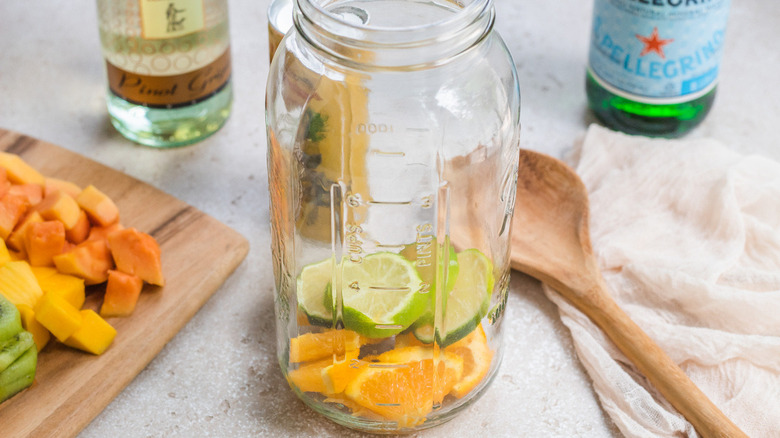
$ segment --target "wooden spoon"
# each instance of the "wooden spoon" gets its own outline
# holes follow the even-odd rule
[[[689,421],[703,437],[748,437],[727,418],[646,333],[629,318],[610,296],[593,254],[589,234],[589,205],[586,188],[575,172],[562,162],[549,156],[521,149],[515,212],[513,222],[511,266],[551,286],[599,326],[616,345],[666,398]]]

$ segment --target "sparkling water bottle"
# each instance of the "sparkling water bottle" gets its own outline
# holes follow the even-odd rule
[[[628,133],[652,136],[676,137],[684,134],[700,123],[711,109],[715,96],[730,0],[595,0],[586,87],[589,104],[597,117],[608,126]]]

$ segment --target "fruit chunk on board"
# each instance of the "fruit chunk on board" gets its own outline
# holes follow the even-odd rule
[[[20,315],[14,304],[0,294],[0,404],[33,384],[37,362],[37,348],[31,333],[23,329]]]
[[[69,346],[99,355],[109,347],[117,332],[102,318],[109,316],[129,316],[134,309],[144,282],[162,286],[164,282],[159,245],[153,237],[136,229],[122,227],[118,208],[111,198],[92,185],[82,188],[69,181],[45,177],[14,154],[0,152],[0,238],[0,293],[19,309],[22,327],[31,333],[37,352],[44,348],[52,337]],[[114,272],[115,280],[102,316],[89,309],[81,309],[85,301],[85,286],[106,283]],[[116,246],[115,251],[108,246],[113,241]]]

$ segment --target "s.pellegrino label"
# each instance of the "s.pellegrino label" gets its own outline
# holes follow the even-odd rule
[[[724,40],[730,0],[595,0],[589,62],[589,72],[597,83],[612,93],[635,101],[651,104],[671,104],[689,101],[705,94],[716,87]]]

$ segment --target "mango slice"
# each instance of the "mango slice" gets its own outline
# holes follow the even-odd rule
[[[85,301],[85,287],[84,280],[70,275],[55,273],[54,274],[38,280],[40,286],[45,294],[52,293],[62,297],[76,309],[80,309],[83,305]]]
[[[82,326],[82,316],[77,308],[74,307],[62,297],[56,294],[49,293],[44,295],[38,304],[34,309],[36,320],[47,329],[60,341],[63,342],[76,332]]]
[[[102,354],[110,345],[113,341],[117,333],[115,329],[91,309],[85,309],[80,312],[82,323],[80,328],[67,339],[64,342],[64,344],[96,355]]]
[[[32,334],[38,351],[41,351],[49,341],[51,337],[51,333],[41,324],[35,319],[35,313],[32,307],[22,304],[16,306],[20,314],[23,328]]]
[[[0,267],[0,294],[2,294],[10,301],[16,305],[23,304],[35,308],[39,301],[44,295],[28,263],[24,261],[9,261]]]

